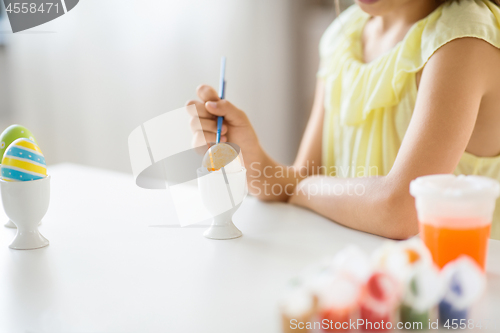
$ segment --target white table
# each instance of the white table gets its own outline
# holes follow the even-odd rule
[[[52,178],[51,206],[39,230],[51,241],[49,246],[40,250],[20,251],[8,249],[16,230],[0,227],[0,333],[42,332],[61,333],[85,332],[90,333],[139,332],[268,333],[281,331],[277,303],[287,280],[307,266],[335,253],[344,246],[354,243],[371,252],[383,242],[382,238],[345,228],[315,214],[289,205],[263,203],[248,197],[235,216],[235,223],[245,236],[236,240],[217,241],[204,238],[200,227],[179,228],[171,225],[172,209],[168,209],[167,191],[136,188],[131,175],[67,164],[49,167]],[[487,317],[498,311],[500,300],[500,242],[491,240],[488,264],[488,291],[485,302],[489,304]],[[1,209],[0,222],[6,222],[6,216]]]

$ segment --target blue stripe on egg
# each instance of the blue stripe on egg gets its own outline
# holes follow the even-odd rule
[[[23,149],[25,148],[14,147],[10,147],[6,153],[4,154],[7,156],[11,156],[13,157],[26,159],[42,165],[46,165],[45,158],[41,155],[31,150]]]
[[[2,166],[1,170],[3,179],[4,178],[10,180],[27,181],[36,180],[44,178],[45,177],[38,176],[20,171],[12,169],[6,166]]]

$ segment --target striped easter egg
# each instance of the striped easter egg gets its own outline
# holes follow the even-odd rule
[[[41,179],[47,176],[46,163],[43,154],[37,144],[30,140],[23,138],[19,138],[10,144],[4,154],[2,161],[1,176],[3,180],[10,181],[28,181]]]

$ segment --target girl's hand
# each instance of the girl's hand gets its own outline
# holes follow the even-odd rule
[[[197,147],[216,141],[217,125],[217,116],[224,116],[224,121],[221,132],[221,142],[229,142],[237,144],[244,153],[244,158],[245,162],[250,163],[258,160],[259,156],[262,152],[255,132],[246,114],[226,100],[220,100],[216,91],[211,87],[207,85],[202,85],[197,88],[197,96],[202,101],[192,100],[187,102],[186,105],[195,105],[197,113],[193,114],[190,113],[191,119],[190,125],[193,133],[193,147]]]

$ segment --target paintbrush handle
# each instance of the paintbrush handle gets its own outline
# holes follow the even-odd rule
[[[219,97],[221,100],[225,98],[225,88],[226,84],[225,77],[226,57],[222,57],[221,62],[220,80],[219,83]],[[217,120],[217,127],[216,144],[220,143],[220,139],[222,126],[224,117],[220,116],[219,116]]]
[[[220,116],[219,116],[217,120],[217,129],[216,142],[217,144],[220,143],[221,131],[224,117]]]

